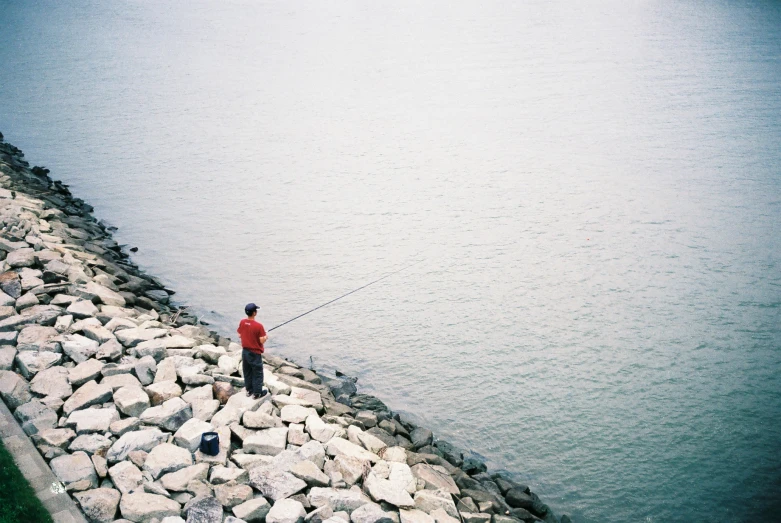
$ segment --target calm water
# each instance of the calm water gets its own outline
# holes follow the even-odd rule
[[[259,301],[268,327],[416,260],[422,263],[274,332],[272,351],[321,368],[343,370],[396,409],[417,415],[440,435],[520,475],[555,509],[582,522],[769,521],[781,512],[781,4],[769,1],[405,2],[0,2],[0,132],[96,207],[96,215],[119,227],[118,241],[140,247],[133,259],[179,291],[177,296],[225,333],[231,333],[246,301]]]

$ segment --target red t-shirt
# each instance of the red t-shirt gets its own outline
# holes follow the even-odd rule
[[[252,319],[242,319],[237,330],[240,337],[242,347],[248,349],[252,352],[261,354],[264,353],[264,346],[260,342],[259,338],[266,336],[266,332],[262,324]]]

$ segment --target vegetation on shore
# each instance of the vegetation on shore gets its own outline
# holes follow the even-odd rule
[[[37,498],[32,488],[20,472],[13,459],[0,440],[0,523],[17,523],[23,521],[31,523],[53,523],[48,512]]]

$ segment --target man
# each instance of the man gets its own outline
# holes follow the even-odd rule
[[[245,306],[246,319],[242,319],[237,330],[241,340],[242,347],[243,373],[244,377],[246,394],[256,399],[266,396],[267,391],[263,390],[263,383],[264,375],[262,355],[264,351],[264,344],[267,339],[267,334],[262,324],[255,320],[259,308],[255,303],[250,303]]]

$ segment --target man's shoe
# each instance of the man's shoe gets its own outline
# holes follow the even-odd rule
[[[245,392],[246,396],[253,396],[253,394],[249,389],[245,389]]]
[[[259,399],[265,396],[268,392],[267,390],[263,390],[261,393],[257,393],[252,395],[252,398],[255,399]]]

